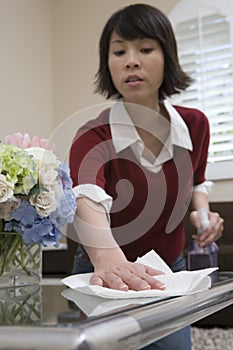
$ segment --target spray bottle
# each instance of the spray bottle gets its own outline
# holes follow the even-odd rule
[[[201,247],[195,240],[189,245],[188,258],[188,268],[190,271],[195,270],[218,266],[218,245],[214,242],[207,246]],[[200,227],[197,231],[198,236],[202,235],[202,234],[209,225],[209,222],[207,210],[204,208],[198,209],[198,215],[200,222]],[[218,272],[216,269],[210,276],[213,283],[218,281]]]

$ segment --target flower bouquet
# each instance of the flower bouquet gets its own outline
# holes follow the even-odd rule
[[[61,229],[66,223],[72,223],[76,208],[76,203],[68,166],[64,163],[60,162],[53,151],[53,146],[49,144],[48,140],[37,137],[32,138],[27,134],[16,133],[12,135],[7,136],[4,144],[0,143],[0,216],[2,227],[0,227],[1,234],[0,239],[0,287],[1,285],[1,279],[11,271],[12,267],[20,267],[24,270],[25,274],[30,275],[30,270],[26,262],[30,257],[33,262],[33,253],[23,252],[24,248],[30,245],[43,246],[53,245],[57,247],[62,234]]]

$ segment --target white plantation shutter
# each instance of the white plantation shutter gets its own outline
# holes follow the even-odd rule
[[[217,10],[216,7],[204,7],[208,1],[203,0],[199,6],[197,1],[192,2],[192,6],[195,7],[196,11],[191,10],[190,15],[183,19],[180,13],[180,18],[173,27],[177,38],[179,57],[182,66],[185,71],[194,78],[194,83],[184,92],[178,96],[174,96],[171,102],[190,107],[195,107],[203,111],[209,119],[211,135],[208,160],[209,178],[233,178],[233,57],[232,24],[228,14]]]

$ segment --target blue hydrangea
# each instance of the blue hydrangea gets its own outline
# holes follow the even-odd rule
[[[13,213],[13,219],[5,224],[5,231],[15,231],[21,234],[23,240],[25,244],[32,243],[39,243],[45,246],[50,245],[59,246],[59,241],[62,235],[61,232],[50,219],[49,217],[40,217],[37,213],[35,207],[31,205],[28,201],[22,201],[20,205]]]

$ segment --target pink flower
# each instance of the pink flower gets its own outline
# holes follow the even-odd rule
[[[8,144],[12,144],[15,146],[23,149],[31,147],[31,142],[30,137],[27,133],[23,134],[19,133],[15,133],[11,135],[7,135],[5,139],[5,143]]]
[[[13,144],[13,145],[22,149],[24,149],[32,147],[37,147],[41,148],[54,150],[54,145],[49,143],[49,142],[47,139],[38,137],[39,136],[35,136],[31,139],[28,133],[23,133],[25,134],[19,133],[13,133],[15,134],[8,135],[6,136],[5,141],[6,144]]]
[[[38,137],[39,136],[34,136],[32,139],[31,143],[31,147],[41,147],[41,148],[54,150],[54,145],[49,143],[49,141],[47,139]]]

